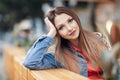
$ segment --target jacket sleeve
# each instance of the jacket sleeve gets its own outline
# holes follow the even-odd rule
[[[48,52],[47,51],[47,50],[49,47],[50,46],[54,43],[54,39],[50,37],[46,36],[42,36],[42,37],[38,39],[28,51],[24,61],[23,64],[24,66],[30,69],[45,69],[56,68],[55,60],[54,53]]]

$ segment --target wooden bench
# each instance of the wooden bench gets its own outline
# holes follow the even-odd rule
[[[22,49],[17,47],[7,46],[9,45],[5,46],[3,51],[4,57],[4,62],[5,70],[9,80],[89,80],[89,79],[80,75],[64,69],[56,69],[40,70],[30,70],[23,66],[25,65],[22,64],[24,59],[25,55],[26,52]]]

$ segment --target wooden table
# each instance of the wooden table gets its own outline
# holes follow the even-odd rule
[[[23,63],[24,58],[26,54],[26,53],[23,49],[16,47],[10,46],[6,45],[8,46],[5,46],[3,51],[4,57],[4,61],[6,73],[9,79],[10,80],[89,80],[89,79],[73,72],[63,69],[59,68],[60,69],[56,69],[40,70],[30,70],[23,66],[25,65],[21,64]]]

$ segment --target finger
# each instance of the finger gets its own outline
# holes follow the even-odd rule
[[[47,16],[44,20],[46,25],[47,25],[47,26],[50,31],[49,21]]]
[[[50,28],[53,27],[54,27],[54,26],[50,20],[49,20],[47,16],[45,19],[45,21]]]

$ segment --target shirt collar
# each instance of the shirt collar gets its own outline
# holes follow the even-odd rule
[[[77,46],[70,42],[71,45],[74,50],[80,53],[82,53],[82,51],[81,50],[77,48]]]

